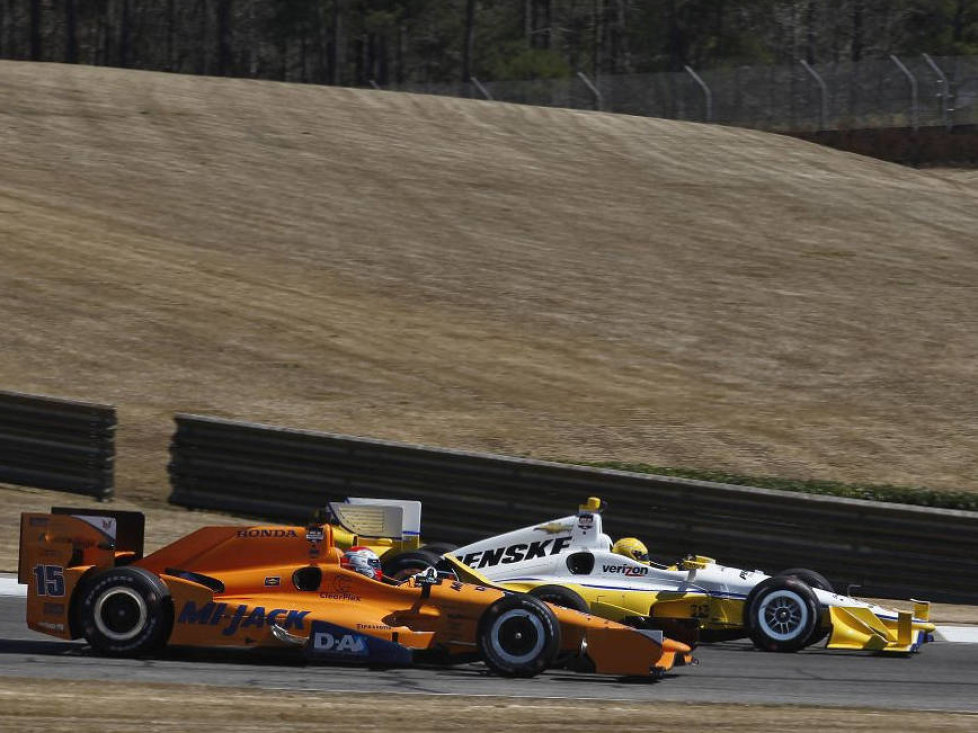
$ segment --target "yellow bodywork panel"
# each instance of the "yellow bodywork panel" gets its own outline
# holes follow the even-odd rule
[[[926,622],[915,622],[910,611],[900,611],[896,620],[882,619],[878,617],[868,608],[856,607],[830,607],[828,611],[831,622],[832,632],[827,645],[829,649],[843,649],[906,653],[913,651],[914,643],[919,632],[930,632],[934,630],[933,624]]]

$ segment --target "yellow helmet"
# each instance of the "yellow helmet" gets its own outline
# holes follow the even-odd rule
[[[642,563],[647,564],[650,562],[647,548],[645,544],[638,539],[633,537],[626,537],[618,540],[614,545],[612,549],[613,553],[619,554]]]

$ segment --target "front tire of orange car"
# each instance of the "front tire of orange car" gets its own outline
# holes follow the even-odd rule
[[[119,567],[109,569],[92,576],[84,586],[78,608],[82,634],[95,650],[107,656],[134,657],[149,655],[159,651],[165,644],[172,628],[173,619],[172,604],[167,586],[155,575],[139,567]]]
[[[505,595],[486,609],[479,621],[477,637],[478,649],[483,660],[492,671],[502,676],[528,678],[539,674],[553,663],[560,648],[560,626],[552,610],[543,602],[529,595]]]

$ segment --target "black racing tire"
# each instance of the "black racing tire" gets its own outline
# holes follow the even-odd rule
[[[440,556],[452,552],[457,549],[457,545],[446,542],[433,542],[424,545],[421,549],[425,551],[432,552]]]
[[[811,587],[832,593],[836,592],[830,581],[823,575],[815,571],[805,568],[791,568],[778,573],[777,576],[789,576],[797,578]],[[819,625],[807,641],[806,647],[819,643],[831,632],[831,626],[823,626]]]
[[[481,658],[491,670],[500,676],[526,678],[535,676],[553,664],[560,648],[560,626],[552,610],[543,602],[526,594],[511,594],[498,599],[485,610],[479,620],[477,634],[477,645]]]
[[[78,607],[78,612],[82,634],[95,650],[106,656],[133,657],[150,655],[160,650],[168,640],[173,622],[173,610],[169,590],[160,578],[145,569],[130,566],[109,569],[94,575],[85,583]]]
[[[440,555],[425,549],[420,549],[397,554],[389,558],[385,557],[382,562],[382,569],[384,577],[390,580],[398,582],[405,580],[416,573],[423,572],[429,568],[437,568],[441,559]]]
[[[590,609],[586,601],[580,594],[569,588],[558,585],[546,585],[533,588],[528,593],[532,596],[542,601],[566,608],[584,613],[589,613]]]
[[[809,645],[811,638],[819,631],[820,605],[813,591],[807,584],[795,577],[779,576],[766,579],[753,588],[746,600],[744,611],[744,625],[755,645],[762,650],[780,652],[795,652]]]
[[[828,592],[835,593],[835,590],[830,581],[823,575],[815,571],[804,568],[792,568],[777,573],[776,576],[791,576],[799,579],[811,587],[823,590]]]

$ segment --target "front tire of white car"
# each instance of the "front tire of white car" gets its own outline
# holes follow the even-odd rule
[[[744,625],[756,646],[766,651],[785,652],[795,652],[809,645],[818,628],[820,617],[820,605],[811,587],[795,577],[780,576],[769,578],[756,586],[747,597],[744,610]]]

